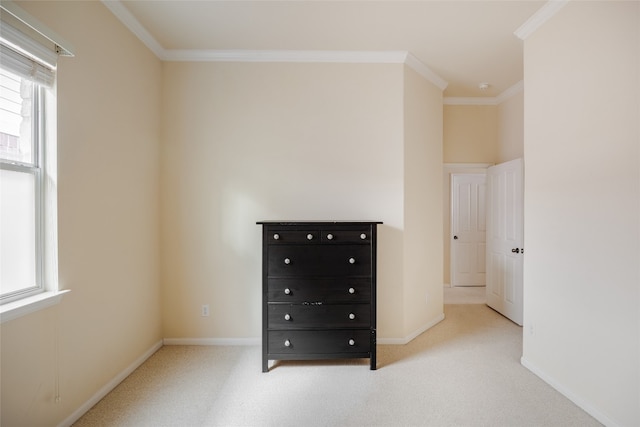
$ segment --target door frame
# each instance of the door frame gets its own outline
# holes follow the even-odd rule
[[[443,166],[443,254],[443,287],[451,287],[451,208],[451,174],[477,174],[482,173],[486,174],[486,170],[496,163],[445,163]]]

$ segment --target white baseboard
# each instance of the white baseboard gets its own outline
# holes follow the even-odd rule
[[[100,389],[87,401],[57,426],[60,427],[69,427],[110,392],[136,369],[146,361],[146,360],[163,346],[163,341],[158,341],[149,349],[147,351]]]
[[[263,340],[259,337],[251,338],[166,338],[162,341],[164,345],[186,345],[209,346],[248,346],[261,345]],[[408,343],[424,332],[437,324],[444,319],[444,313],[441,313],[440,315],[410,334],[401,338],[378,338],[376,343],[386,345],[403,345]]]
[[[548,374],[529,361],[523,356],[521,359],[521,364],[556,390],[574,403],[605,426],[612,427],[622,426],[623,425],[613,420],[591,404],[578,396],[560,383],[552,376]]]
[[[68,417],[59,424],[58,427],[69,427],[79,419],[90,409],[102,399],[150,357],[164,345],[191,345],[212,346],[217,345],[236,346],[241,345],[246,346],[261,345],[262,341],[261,338],[166,338],[156,343],[130,365],[101,388],[89,399]],[[377,339],[377,343],[385,345],[403,345],[408,343],[424,332],[437,324],[444,319],[444,312],[434,319],[421,327],[412,333],[403,338],[381,338]]]
[[[188,345],[211,346],[219,345],[222,346],[246,346],[261,345],[262,341],[261,338],[165,338],[163,341],[164,345]]]
[[[410,334],[402,338],[378,338],[377,341],[378,344],[389,345],[404,345],[408,343],[414,339],[418,336],[437,324],[445,318],[444,313],[441,313],[440,315],[433,319],[429,322],[416,330]]]

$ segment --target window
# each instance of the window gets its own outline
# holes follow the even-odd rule
[[[42,213],[43,146],[42,111],[40,100],[43,95],[43,89],[37,84],[5,69],[0,63],[0,227],[3,231],[0,235],[0,258],[2,262],[2,268],[0,272],[0,297],[3,302],[40,292],[44,289],[42,281],[42,268],[44,251],[42,245]]]
[[[55,102],[55,77],[58,55],[70,53],[53,40],[60,40],[40,24],[33,26],[28,22],[37,22],[12,2],[3,1],[0,6],[0,174],[0,321],[9,320],[59,301],[57,282],[57,244]]]

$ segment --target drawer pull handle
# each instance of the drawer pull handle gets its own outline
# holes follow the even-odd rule
[[[308,240],[312,240],[313,239],[313,235],[309,233],[308,235],[307,233],[307,238]]]
[[[291,290],[289,288],[285,288],[284,291],[284,292],[286,295],[290,295],[291,294]]]
[[[334,237],[333,234],[329,233],[328,235],[327,233],[327,239],[329,240],[333,240]]]
[[[285,264],[288,265],[292,262],[291,261],[289,258],[285,258],[284,261]]]
[[[349,294],[353,294],[355,293],[355,289],[352,287],[351,286],[348,290]]]
[[[350,264],[355,264],[356,261],[355,258],[349,258],[349,260],[348,260]]]
[[[285,314],[284,319],[287,321],[291,320],[291,318],[290,314],[286,313],[288,314]]]
[[[360,236],[361,239],[364,240],[368,237],[367,236],[365,233],[362,233]]]
[[[357,317],[356,316],[354,313],[350,313],[349,315],[349,319],[352,320],[353,320]]]
[[[289,340],[285,340],[284,344],[286,347],[290,347],[291,346],[291,342]]]
[[[277,233],[276,232],[273,236],[274,241],[275,240],[279,240],[280,239],[280,235]]]
[[[353,339],[349,339],[348,343],[349,343],[350,346],[354,346],[355,345],[355,341]]]

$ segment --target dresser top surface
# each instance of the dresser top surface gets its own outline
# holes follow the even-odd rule
[[[256,224],[269,225],[280,225],[284,226],[289,225],[315,226],[322,225],[363,225],[384,224],[380,221],[361,221],[357,220],[341,221],[312,220],[311,221],[291,220],[264,220],[262,221],[257,221]]]

